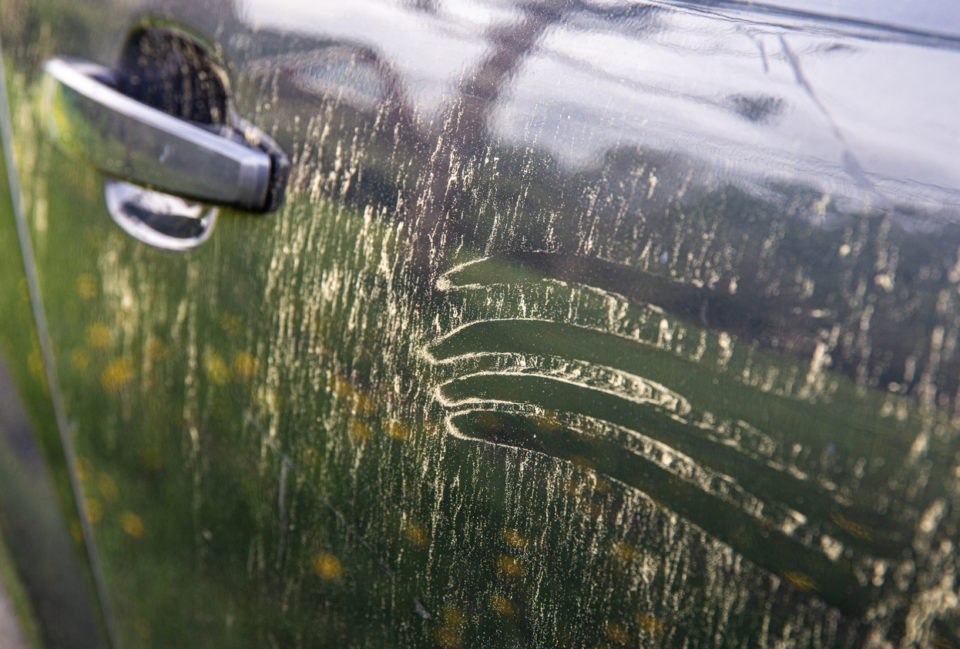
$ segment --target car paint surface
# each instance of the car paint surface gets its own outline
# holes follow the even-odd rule
[[[728,3],[236,2],[4,0],[0,30],[19,183],[55,369],[49,398],[63,407],[59,431],[36,426],[66,513],[71,483],[55,467],[72,470],[89,530],[71,526],[97,561],[89,582],[103,584],[104,628],[119,646],[507,646],[960,646],[958,589],[960,249],[957,83],[960,48],[949,23],[939,30]],[[173,26],[211,45],[229,75],[235,111],[276,139],[293,163],[286,201],[277,213],[256,216],[222,209],[213,236],[196,250],[175,254],[146,247],[110,223],[100,174],[63,156],[44,138],[39,117],[41,63],[68,54],[113,66],[130,29],[145,24]],[[4,341],[30,412],[44,412],[42,349],[24,355],[23,326],[3,318]],[[16,249],[12,216],[3,225],[4,264]],[[19,290],[4,276],[1,296]]]

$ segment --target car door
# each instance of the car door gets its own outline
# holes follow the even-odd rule
[[[956,107],[957,30],[864,13],[837,17],[780,6],[476,2],[240,2],[3,0],[2,44],[15,158],[53,369],[50,388],[84,523],[72,526],[75,540],[89,547],[106,633],[117,646],[895,646],[956,646],[960,637],[956,547],[960,482],[958,431],[958,181]],[[116,157],[84,158],[103,133],[68,119],[52,59],[110,85],[138,102],[254,148],[269,144],[275,170],[290,162],[279,209],[266,213],[180,201],[224,192],[200,158],[158,156],[147,177],[135,178],[142,142],[129,135]]]

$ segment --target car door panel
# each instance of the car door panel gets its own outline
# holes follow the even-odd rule
[[[740,7],[507,3],[300,3],[17,3],[23,21],[2,31],[17,160],[83,500],[118,642],[122,646],[679,646],[924,644],[957,643],[957,333],[956,125],[944,108],[959,97],[944,79],[957,61],[955,38],[783,10],[771,17]],[[285,202],[276,213],[257,216],[221,208],[212,237],[194,250],[176,254],[148,247],[112,224],[99,173],[62,155],[42,132],[40,64],[65,53],[112,66],[134,29],[170,29],[209,47],[226,72],[234,110],[278,142],[292,162]]]

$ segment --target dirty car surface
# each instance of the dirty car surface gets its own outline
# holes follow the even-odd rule
[[[945,9],[873,15],[855,3],[847,14],[802,11],[788,3],[374,2],[111,0],[2,0],[0,28],[8,117],[3,133],[9,191],[0,208],[0,340],[58,494],[56,500],[89,601],[99,642],[131,647],[904,646],[960,647],[957,538],[960,519],[960,173],[958,128],[960,33]],[[158,251],[113,224],[101,174],[52,146],[40,113],[43,63],[56,55],[80,57],[121,71],[131,42],[160,43],[171,34],[210,56],[211,76],[184,81],[198,94],[215,78],[227,106],[208,120],[244,118],[274,139],[290,159],[290,177],[280,210],[259,216],[221,208],[209,238],[187,252]],[[43,641],[66,647],[35,561],[19,557]],[[182,109],[161,92],[150,101],[175,114]]]

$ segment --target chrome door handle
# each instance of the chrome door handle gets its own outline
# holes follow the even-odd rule
[[[45,63],[42,91],[42,107],[46,130],[67,154],[90,164],[106,174],[184,198],[257,212],[271,211],[279,205],[286,179],[287,163],[283,154],[250,142],[273,143],[266,136],[251,128],[244,128],[245,135],[228,126],[199,125],[167,114],[121,93],[114,88],[114,76],[108,68],[96,64],[69,58],[54,58]]]

